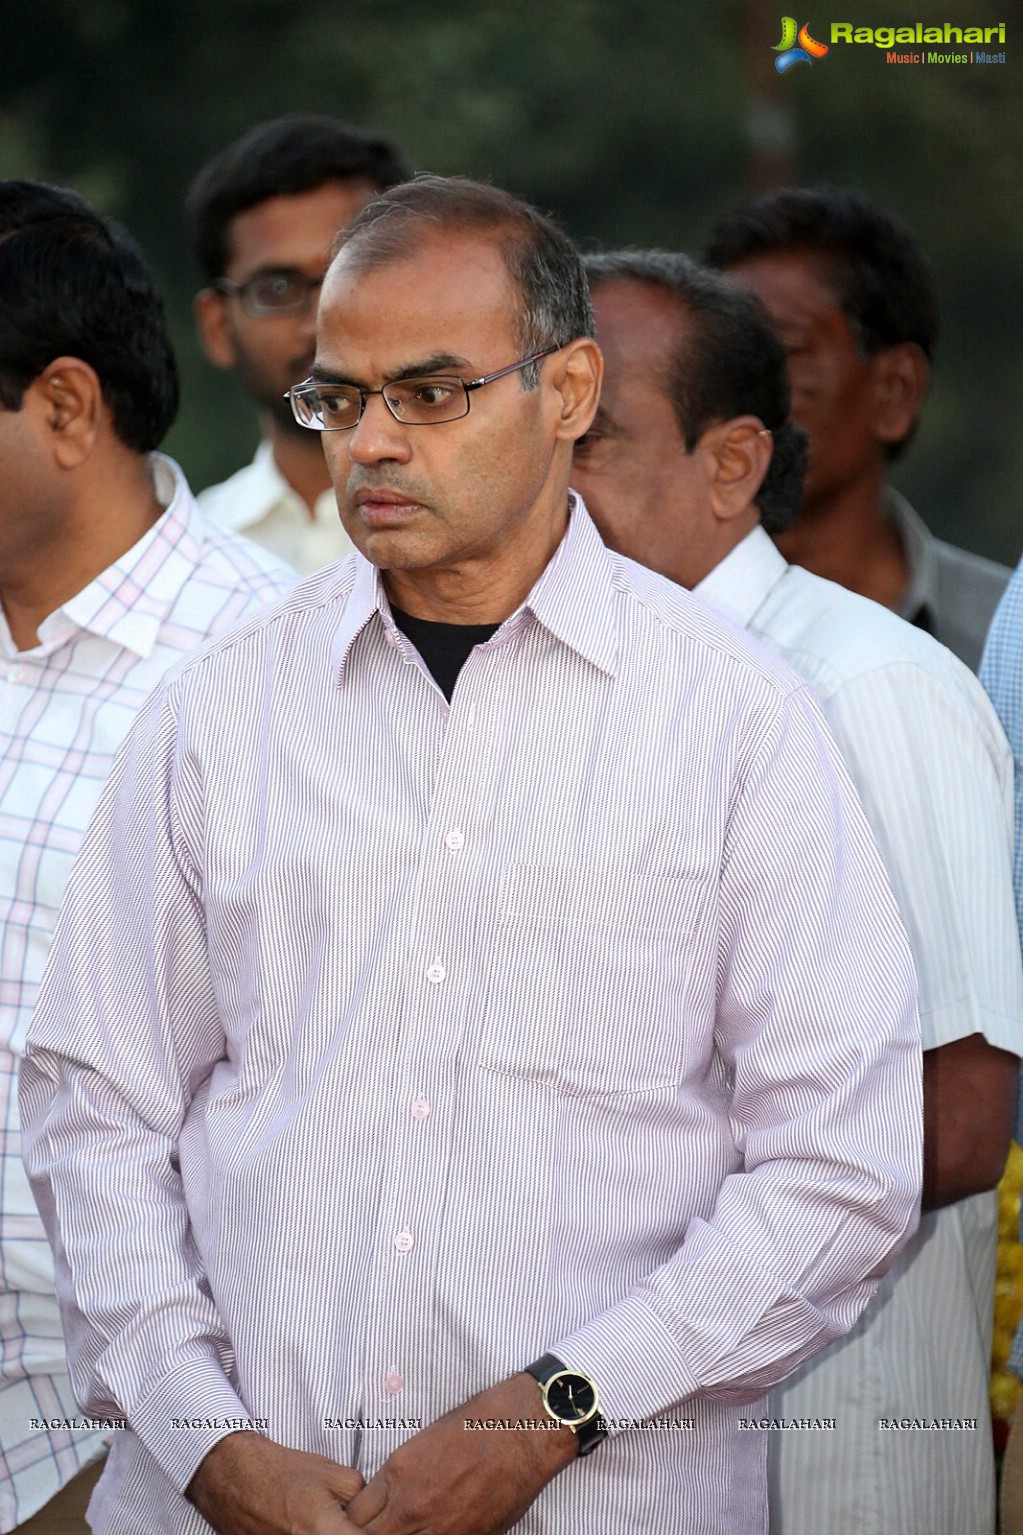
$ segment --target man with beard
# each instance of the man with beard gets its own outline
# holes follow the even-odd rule
[[[314,352],[317,299],[335,235],[373,195],[407,178],[409,169],[388,139],[349,128],[327,116],[289,116],[257,126],[207,164],[193,183],[188,200],[194,251],[208,282],[194,302],[202,349],[216,367],[235,370],[259,409],[263,438],[252,463],[199,496],[200,508],[217,526],[246,534],[306,575],[351,551],[352,545],[341,525],[319,441],[296,425],[284,391],[309,372]]]

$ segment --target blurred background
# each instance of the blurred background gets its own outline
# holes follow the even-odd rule
[[[1012,564],[1023,549],[1023,384],[1020,283],[1023,272],[1023,17],[1019,0],[960,0],[937,13],[917,0],[854,0],[845,11],[799,12],[815,38],[828,42],[832,19],[874,26],[912,23],[1007,26],[1005,65],[888,66],[883,49],[836,44],[822,61],[778,75],[772,48],[781,36],[780,10],[754,0],[392,0],[385,5],[353,0],[128,0],[8,0],[0,37],[0,176],[35,176],[71,186],[131,228],[157,272],[166,295],[184,375],[183,413],[166,445],[199,489],[247,462],[256,442],[256,424],[236,385],[203,362],[193,336],[190,303],[198,281],[186,242],[182,205],[188,183],[205,159],[255,122],[291,111],[323,111],[394,137],[418,169],[491,179],[556,213],[585,248],[657,244],[699,254],[714,217],[747,191],[783,182],[827,180],[859,186],[912,224],[936,266],[944,318],[934,385],[917,438],[893,477],[940,536]]]

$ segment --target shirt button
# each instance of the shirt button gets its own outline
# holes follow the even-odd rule
[[[446,834],[444,841],[445,845],[449,850],[457,852],[461,850],[464,846],[464,838],[463,834],[459,828],[454,828]]]
[[[405,1383],[404,1378],[397,1373],[387,1374],[384,1380],[384,1388],[387,1393],[394,1396],[403,1390]]]
[[[398,1252],[404,1254],[412,1250],[414,1246],[414,1238],[411,1232],[406,1229],[396,1234],[393,1240],[393,1245]]]
[[[7,675],[8,681],[16,684],[24,681],[25,671],[24,667],[17,665],[12,665],[9,669]]]
[[[413,1101],[410,1108],[411,1115],[416,1120],[422,1122],[429,1118],[431,1111],[431,1104],[423,1096],[418,1096]]]
[[[429,982],[436,985],[444,982],[446,978],[447,974],[445,967],[438,957],[431,963],[426,972],[426,976]]]

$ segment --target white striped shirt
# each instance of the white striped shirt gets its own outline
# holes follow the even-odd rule
[[[61,1426],[65,1420],[81,1421],[67,1375],[50,1250],[22,1168],[17,1115],[16,1073],[67,876],[116,753],[143,701],[170,665],[211,634],[247,616],[291,585],[294,577],[274,559],[241,540],[217,533],[200,518],[183,477],[169,459],[153,458],[156,495],[167,511],[127,553],[41,624],[36,646],[18,652],[0,609],[0,1127],[0,1530],[7,1531],[26,1520],[99,1452],[109,1434]]]
[[[815,704],[794,676],[669,583],[605,551],[581,504],[558,551],[521,608],[467,658],[449,706],[391,616],[377,572],[358,556],[305,582],[273,612],[183,666],[145,713],[117,767],[75,872],[22,1077],[28,1163],[42,1208],[69,1256],[77,1303],[66,1311],[74,1376],[89,1404],[119,1404],[133,1429],[118,1438],[90,1513],[97,1532],[197,1535],[206,1525],[179,1496],[205,1453],[237,1420],[262,1421],[271,1437],[373,1472],[410,1432],[549,1349],[596,1380],[610,1418],[692,1422],[692,1428],[624,1429],[546,1488],[520,1525],[525,1532],[752,1534],[766,1527],[765,1433],[739,1426],[774,1380],[854,1320],[916,1216],[921,1133],[919,1037],[909,953],[871,837]]]
[[[975,677],[944,647],[878,605],[786,563],[765,532],[757,528],[698,586],[698,593],[778,653],[813,686],[860,795],[890,876],[917,966],[923,1047],[930,1050],[976,1033],[999,1048],[1023,1056],[1023,980],[1012,886],[1013,774],[1011,753],[992,707]],[[771,1535],[992,1535],[995,1515],[994,1463],[988,1402],[998,1202],[993,1191],[927,1214],[853,1331],[805,1366],[773,1395],[772,1412],[781,1419],[834,1419],[833,1431],[775,1434],[771,1449]],[[902,1428],[903,1423],[973,1424],[969,1427]]]

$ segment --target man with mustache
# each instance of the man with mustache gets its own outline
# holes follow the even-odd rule
[[[914,1221],[919,1177],[919,1046],[909,954],[866,823],[815,709],[798,680],[671,585],[607,552],[569,482],[572,446],[592,422],[602,370],[580,258],[558,227],[513,196],[470,182],[428,176],[383,194],[349,225],[324,284],[312,376],[290,391],[297,418],[320,437],[355,554],[176,675],[133,737],[81,861],[23,1077],[30,1171],[67,1267],[69,1348],[84,1399],[120,1402],[130,1423],[92,1505],[97,1534],[254,1535],[495,1535],[502,1531],[761,1535],[766,1525],[764,1391],[854,1319]],[[118,964],[96,965],[101,932]]]

